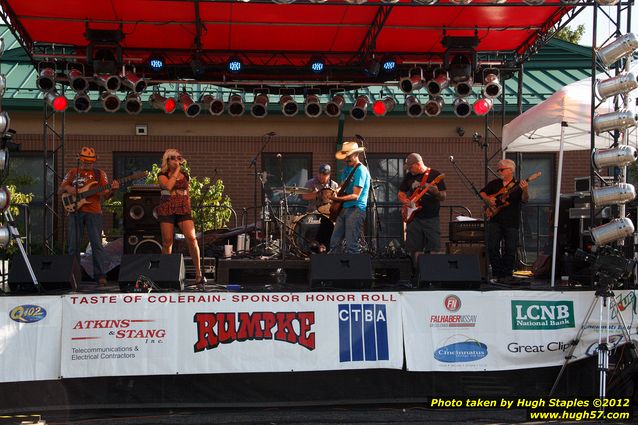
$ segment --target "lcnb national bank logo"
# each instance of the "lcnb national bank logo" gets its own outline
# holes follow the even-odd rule
[[[339,362],[389,360],[388,328],[386,306],[374,304],[338,304],[339,332]]]
[[[511,300],[512,330],[549,330],[575,327],[573,301]]]

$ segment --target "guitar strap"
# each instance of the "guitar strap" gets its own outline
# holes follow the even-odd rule
[[[431,170],[432,169],[428,167],[424,174],[424,175],[418,188],[420,189],[424,187],[427,183],[427,180]]]
[[[349,185],[357,168],[362,164],[360,163],[358,163],[353,169],[348,176],[344,182],[342,188],[343,186],[344,192],[346,189]]]

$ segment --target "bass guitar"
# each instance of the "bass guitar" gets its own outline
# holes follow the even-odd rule
[[[111,184],[108,184],[100,186],[96,186],[99,182],[94,181],[78,189],[77,194],[63,193],[61,197],[62,204],[67,214],[73,213],[78,210],[84,205],[91,202],[85,198],[95,195],[111,188]],[[146,171],[141,171],[120,179],[117,179],[120,184],[124,184],[131,181],[146,177],[149,173]]]
[[[431,186],[439,183],[445,176],[445,174],[440,174],[434,179],[430,182],[425,185],[422,189],[418,189],[413,193],[409,199],[411,203],[402,205],[401,214],[402,218],[405,223],[409,223],[413,220],[415,216],[423,207],[417,204],[420,199],[426,194]]]
[[[516,190],[520,188],[517,182],[512,181],[506,186],[500,189],[497,193],[493,195],[496,199],[496,204],[493,206],[487,206],[485,213],[488,220],[495,216],[499,213],[505,208],[510,205],[508,199],[511,194]],[[529,176],[526,180],[528,183],[535,180],[541,176],[541,172],[539,171]]]

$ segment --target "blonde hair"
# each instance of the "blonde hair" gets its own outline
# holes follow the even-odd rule
[[[498,162],[499,167],[510,168],[511,168],[514,173],[516,170],[516,165],[514,161],[509,159],[503,159]]]
[[[172,156],[177,156],[181,155],[179,151],[177,149],[173,148],[168,148],[164,153],[162,157],[161,172],[165,174],[168,170],[168,158]]]

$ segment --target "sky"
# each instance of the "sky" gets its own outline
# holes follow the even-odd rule
[[[581,44],[584,45],[591,46],[593,33],[593,7],[586,7],[584,11],[579,14],[569,25],[571,28],[575,28],[580,24],[585,24],[585,32],[581,40]],[[615,28],[607,17],[599,13],[598,20],[597,42],[598,46],[612,33]],[[631,25],[631,32],[638,32],[638,3],[632,8]],[[616,10],[616,6],[604,7],[613,16],[615,16]],[[626,33],[626,21],[623,21],[621,29],[622,33]]]

